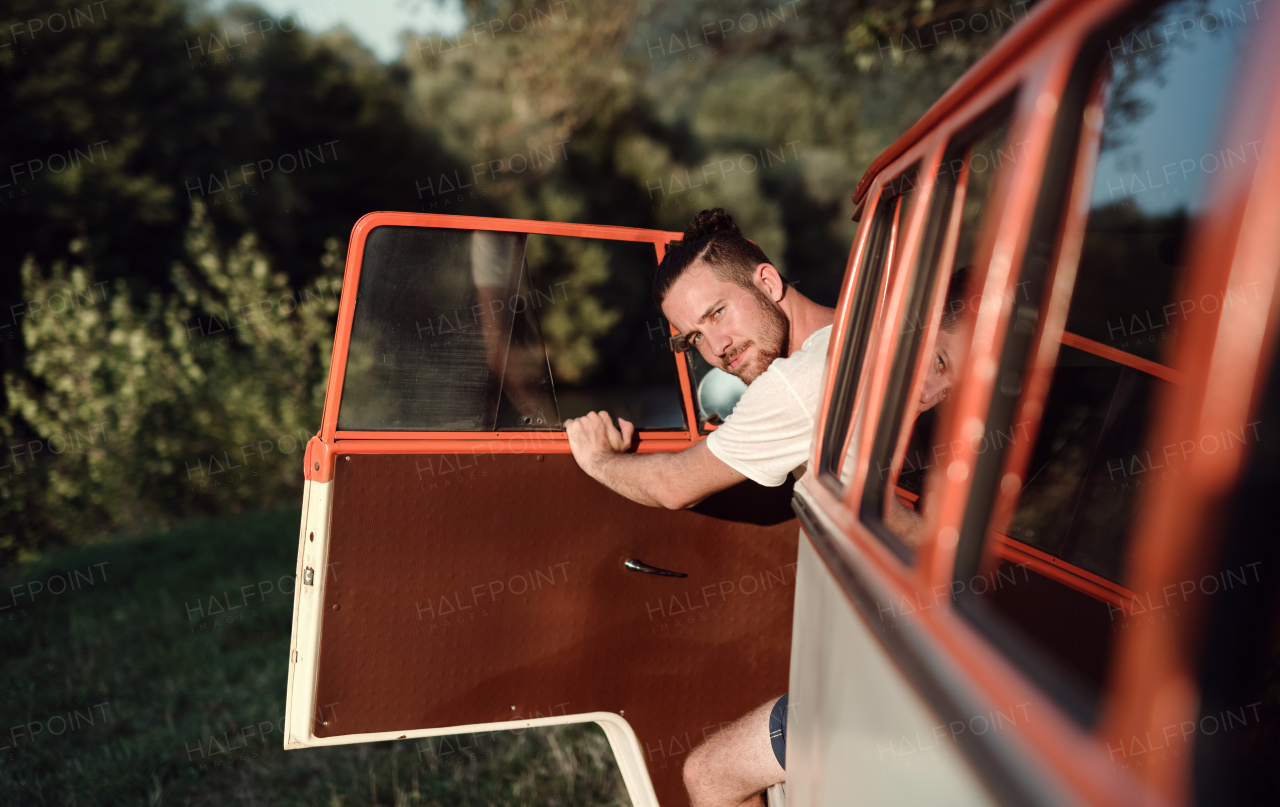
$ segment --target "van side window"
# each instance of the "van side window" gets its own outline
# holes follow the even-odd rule
[[[953,583],[961,610],[1084,724],[1094,719],[1115,636],[1140,626],[1133,607],[1146,596],[1128,589],[1125,566],[1137,501],[1142,493],[1183,473],[1197,452],[1146,444],[1153,405],[1181,378],[1166,360],[1190,317],[1215,316],[1226,300],[1182,301],[1176,295],[1187,244],[1206,205],[1212,176],[1256,161],[1258,143],[1221,143],[1219,130],[1253,12],[1244,20],[1208,15],[1202,3],[1181,1],[1160,4],[1100,32],[1085,45],[1065,96],[1019,287],[1028,294],[1015,302],[986,427],[991,450],[979,455]],[[1079,144],[1096,143],[1098,150],[1078,266],[1060,258],[1056,283],[1048,276]],[[1064,303],[1049,296],[1074,275],[1064,333],[1031,350],[1041,313]],[[1246,423],[1238,433],[1219,437],[1239,443],[1251,440]]]
[[[838,488],[847,483],[852,471],[852,463],[841,464],[849,441],[852,415],[865,357],[872,348],[874,335],[879,327],[877,316],[883,296],[886,267],[891,265],[899,249],[899,226],[907,221],[917,181],[917,167],[913,167],[885,184],[874,210],[866,243],[858,268],[846,339],[839,356],[839,368],[829,409],[819,461],[819,477]]]
[[[996,179],[1019,159],[1019,146],[1007,143],[1009,105],[1007,101],[954,138],[946,150],[939,171],[915,273],[910,277],[884,402],[873,445],[860,509],[862,520],[904,560],[909,560],[924,531],[939,479],[949,468],[950,442],[939,437],[949,414],[948,397],[951,389],[964,372],[974,313],[979,305],[969,281],[986,273],[972,267],[978,235]]]

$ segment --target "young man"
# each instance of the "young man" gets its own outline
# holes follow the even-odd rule
[[[765,486],[779,486],[791,474],[804,474],[825,375],[825,363],[834,310],[811,301],[787,285],[759,247],[744,237],[725,210],[700,211],[658,268],[653,287],[656,302],[680,335],[672,340],[679,349],[696,348],[709,363],[741,378],[749,386],[727,420],[705,440],[679,453],[635,454],[630,451],[635,426],[622,419],[616,428],[607,412],[594,412],[565,424],[573,454],[583,471],[615,491],[641,504],[677,509],[691,507],[708,496],[749,478]],[[692,751],[683,773],[693,807],[761,803],[760,791],[784,780],[786,696],[765,703]]]
[[[946,400],[950,388],[956,384],[962,371],[969,337],[961,326],[966,310],[964,298],[971,268],[966,266],[954,271],[950,278],[944,307],[939,314],[939,325],[916,410],[914,428],[920,428],[920,416]],[[914,509],[903,504],[890,487],[886,492],[884,523],[910,547],[916,547],[921,539],[927,509],[932,504],[922,497]],[[937,474],[938,468],[931,468],[927,475]]]

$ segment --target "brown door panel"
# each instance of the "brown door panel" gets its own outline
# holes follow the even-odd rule
[[[690,748],[721,725],[787,689],[798,527],[794,519],[766,526],[640,506],[609,491],[582,472],[569,454],[482,456],[461,470],[455,456],[354,454],[336,466],[316,703],[330,723],[316,727],[317,736],[420,729],[599,711],[622,713],[638,735],[660,802],[683,803],[680,769]],[[622,563],[633,558],[689,577],[664,577],[626,570]]]

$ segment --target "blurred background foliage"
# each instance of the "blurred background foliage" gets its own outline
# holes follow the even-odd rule
[[[252,5],[210,8],[164,0],[10,0],[0,11],[0,29],[79,8],[80,27],[17,37],[0,52],[0,339],[4,381],[0,406],[0,565],[36,558],[51,547],[167,525],[181,518],[297,502],[303,446],[319,422],[346,240],[354,221],[371,210],[399,210],[541,219],[681,230],[697,209],[724,205],[805,295],[833,303],[855,229],[850,194],[866,166],[1031,6],[983,0],[799,0],[787,3],[705,0],[466,0],[468,28],[453,36],[404,33],[400,59],[382,63],[346,30],[262,29],[272,15]],[[567,279],[585,291],[606,287],[590,250],[580,250]],[[600,329],[600,316],[554,323],[556,337],[569,345]],[[614,310],[582,301],[583,311]]]

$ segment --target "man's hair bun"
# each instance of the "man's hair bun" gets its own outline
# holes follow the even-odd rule
[[[684,231],[682,240],[668,244],[665,255],[656,272],[653,285],[653,297],[659,308],[673,284],[695,262],[700,261],[710,268],[721,279],[757,293],[753,281],[754,272],[759,265],[772,263],[758,245],[744,237],[730,215],[721,207],[698,212]]]
[[[731,215],[726,212],[724,208],[719,207],[712,209],[700,211],[687,226],[683,235],[683,241],[688,242],[708,235],[725,234],[730,234],[741,237],[741,233],[738,227],[734,222]]]

